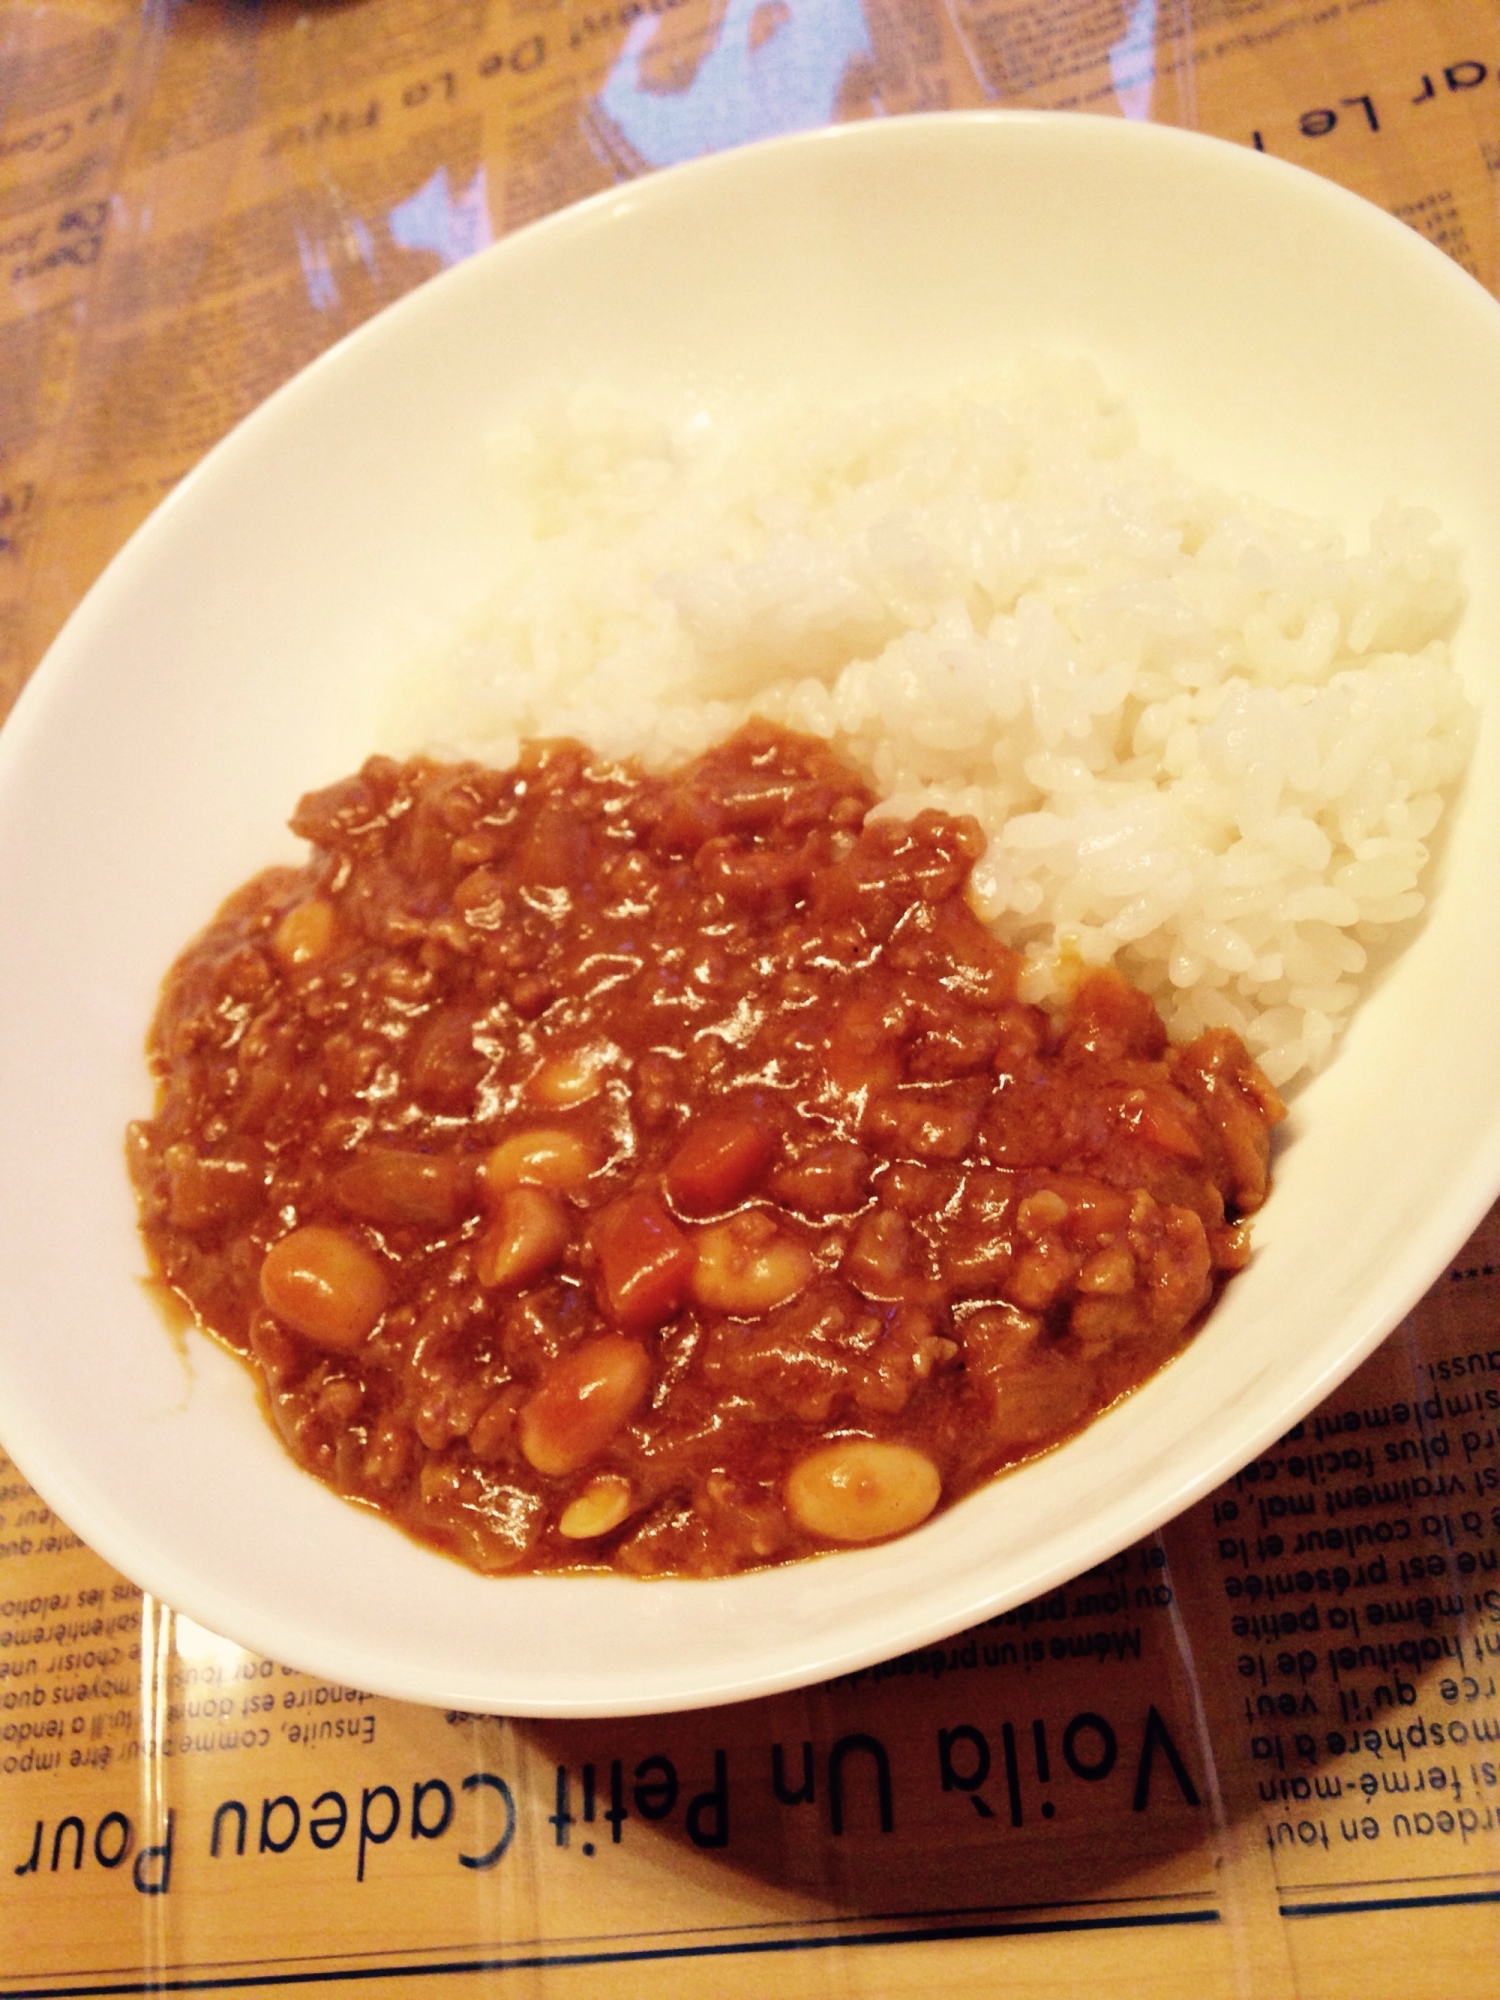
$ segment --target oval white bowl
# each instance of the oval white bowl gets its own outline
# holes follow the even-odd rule
[[[323,1677],[418,1701],[536,1716],[644,1712],[741,1699],[845,1671],[972,1624],[1099,1561],[1204,1493],[1332,1389],[1418,1298],[1500,1186],[1500,1041],[1489,1019],[1500,966],[1490,873],[1500,845],[1500,738],[1491,700],[1500,654],[1500,306],[1416,235],[1351,195],[1275,161],[1193,134],[1073,116],[975,113],[848,127],[731,153],[597,198],[511,238],[392,307],[278,393],[178,488],[90,591],[0,734],[0,1433],[38,1491],[103,1557],[204,1627]],[[1429,921],[1296,1111],[1252,1264],[1184,1355],[1085,1434],[894,1544],[723,1582],[636,1584],[614,1578],[486,1580],[412,1544],[295,1470],[262,1418],[245,1371],[197,1336],[183,1358],[145,1292],[121,1133],[150,1103],[141,1047],[162,971],[231,887],[295,850],[282,824],[300,792],[357,766],[371,747],[394,674],[457,627],[486,591],[485,435],[547,391],[601,379],[628,393],[732,406],[786,386],[840,397],[957,380],[1033,348],[1091,355],[1136,411],[1146,441],[1197,474],[1354,525],[1390,496],[1430,505],[1464,546],[1471,599],[1456,652],[1486,715]]]

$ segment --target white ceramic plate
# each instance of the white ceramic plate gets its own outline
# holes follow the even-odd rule
[[[175,492],[94,587],[0,738],[0,1438],[60,1516],[121,1570],[213,1631],[331,1679],[421,1701],[532,1715],[645,1712],[746,1697],[851,1669],[992,1615],[1103,1558],[1203,1494],[1331,1389],[1418,1297],[1500,1186],[1500,941],[1491,880],[1500,842],[1500,739],[1492,697],[1500,653],[1500,307],[1416,235],[1339,189],[1248,151],[1167,129],[1043,113],[906,119],[777,142],[659,175],[530,228],[390,309],[271,399]],[[1390,495],[1431,505],[1465,545],[1470,592],[1458,657],[1487,714],[1430,921],[1297,1111],[1253,1264],[1182,1358],[1083,1436],[894,1544],[726,1582],[641,1585],[617,1579],[483,1579],[425,1551],[292,1468],[237,1364],[195,1337],[185,1363],[146,1295],[120,1135],[150,1104],[141,1048],[161,972],[232,886],[292,849],[282,823],[300,792],[355,767],[370,749],[393,675],[455,628],[485,593],[487,512],[477,503],[486,430],[549,389],[602,378],[629,393],[735,400],[785,385],[849,395],[961,377],[1034,347],[1089,354],[1136,408],[1146,439],[1196,473],[1356,523]]]

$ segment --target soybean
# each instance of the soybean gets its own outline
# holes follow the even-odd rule
[[[644,1402],[651,1380],[651,1364],[642,1345],[618,1335],[606,1334],[588,1341],[555,1364],[520,1413],[520,1442],[523,1455],[535,1470],[551,1477],[577,1471],[604,1451]]]
[[[481,1286],[518,1288],[531,1283],[558,1264],[567,1246],[570,1233],[567,1211],[553,1195],[539,1187],[521,1186],[509,1190],[500,1198],[490,1225],[478,1248],[475,1270]]]
[[[499,1143],[488,1153],[481,1173],[487,1197],[495,1199],[511,1188],[529,1184],[566,1192],[580,1190],[600,1164],[593,1148],[581,1135],[566,1128],[541,1127],[524,1129]]]
[[[271,1247],[261,1267],[259,1289],[265,1307],[294,1331],[333,1352],[350,1353],[362,1345],[382,1317],[389,1299],[389,1281],[382,1261],[360,1242],[336,1229],[311,1224],[295,1230]]]
[[[789,1515],[809,1534],[840,1543],[865,1543],[904,1533],[928,1517],[940,1498],[941,1479],[936,1465],[920,1451],[903,1444],[864,1438],[835,1440],[800,1459],[786,1479],[784,1493]]]

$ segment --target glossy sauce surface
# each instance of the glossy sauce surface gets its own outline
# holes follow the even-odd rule
[[[150,1044],[158,1112],[130,1130],[129,1153],[152,1263],[206,1328],[250,1361],[293,1457],[338,1490],[484,1571],[608,1566],[633,1574],[721,1575],[905,1531],[997,1472],[1068,1437],[1169,1358],[1249,1251],[1245,1219],[1263,1200],[1276,1096],[1228,1032],[1173,1051],[1149,1002],[1108,973],[1084,978],[1058,1021],[1015,998],[1020,961],[973,917],[963,889],[982,842],[974,824],[931,812],[910,823],[868,816],[872,795],[821,743],[755,724],[670,778],[650,778],[565,743],[531,747],[513,771],[381,760],[301,804],[292,825],[314,845],[306,869],[270,871],[239,891],[169,973]]]

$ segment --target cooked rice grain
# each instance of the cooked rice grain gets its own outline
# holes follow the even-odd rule
[[[661,770],[723,738],[752,713],[822,736],[871,777],[888,811],[907,817],[928,806],[975,815],[989,839],[973,879],[977,907],[1028,959],[1027,997],[1049,1001],[1077,966],[1111,963],[1152,994],[1177,1040],[1221,1024],[1241,1032],[1278,1086],[1325,1062],[1358,997],[1369,954],[1421,911],[1429,840],[1467,760],[1475,722],[1445,645],[1462,603],[1457,556],[1429,512],[1386,504],[1357,548],[1328,525],[1199,485],[1140,447],[1133,422],[1087,364],[1047,362],[973,391],[836,408],[789,405],[741,430],[709,421],[676,424],[598,392],[583,393],[503,439],[497,469],[496,586],[489,611],[407,698],[396,747],[512,762],[520,738],[566,734]]]

